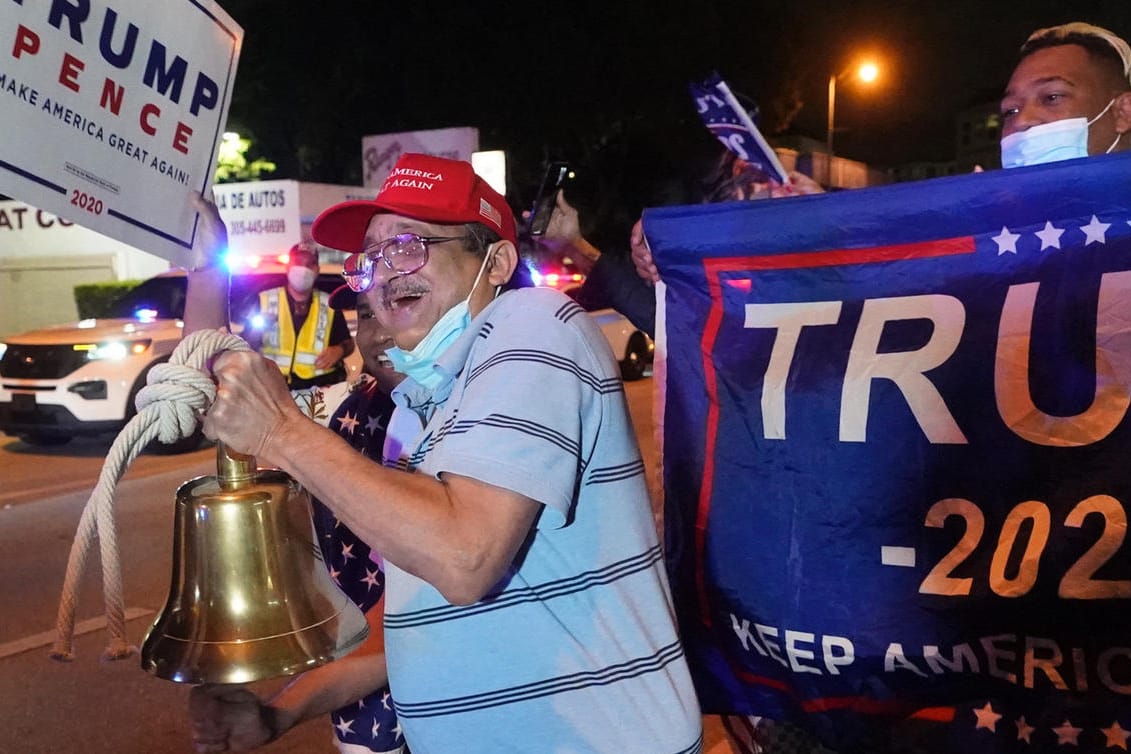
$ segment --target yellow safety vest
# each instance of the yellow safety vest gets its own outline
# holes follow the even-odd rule
[[[329,294],[314,290],[309,311],[297,339],[285,287],[263,291],[259,296],[260,310],[269,325],[264,328],[260,354],[275,361],[285,376],[292,374],[302,379],[308,380],[334,371],[335,365],[328,369],[317,369],[314,364],[317,357],[327,346],[336,311],[329,306]]]

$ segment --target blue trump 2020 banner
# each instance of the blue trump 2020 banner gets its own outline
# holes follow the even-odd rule
[[[1126,751],[1131,735],[1131,542],[1126,540],[1131,483],[1131,154],[1114,156],[792,199],[648,210],[643,226],[663,279],[661,352],[666,352],[663,433],[666,544],[680,624],[705,712],[749,714],[795,722],[842,750],[880,750],[898,736],[918,734],[931,751]]]

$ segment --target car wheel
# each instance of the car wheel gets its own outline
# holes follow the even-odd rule
[[[647,367],[649,352],[647,340],[641,332],[636,332],[630,337],[624,358],[620,363],[621,376],[624,381],[632,381],[641,379],[644,375]]]
[[[19,436],[20,439],[27,444],[35,446],[59,446],[64,445],[70,442],[72,438],[68,435],[64,435],[40,432],[31,432]]]

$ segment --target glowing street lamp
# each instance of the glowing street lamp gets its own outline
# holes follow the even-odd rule
[[[857,78],[864,83],[874,83],[879,76],[879,67],[873,62],[867,61],[860,64],[854,69],[850,66],[838,74],[830,75],[828,85],[828,103],[827,142],[826,183],[831,184],[832,161],[834,156],[833,145],[833,140],[835,128],[835,112],[836,82],[851,73],[855,72]]]

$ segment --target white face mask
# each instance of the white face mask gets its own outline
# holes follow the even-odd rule
[[[317,277],[317,272],[307,267],[292,267],[287,272],[287,280],[291,287],[297,291],[304,292],[311,290]]]
[[[1002,138],[1000,143],[1002,167],[1009,168],[1036,165],[1088,156],[1087,145],[1090,125],[1107,113],[1114,103],[1113,98],[1099,114],[1090,120],[1083,117],[1065,119],[1037,125]],[[1119,134],[1105,153],[1110,153],[1119,142]]]

